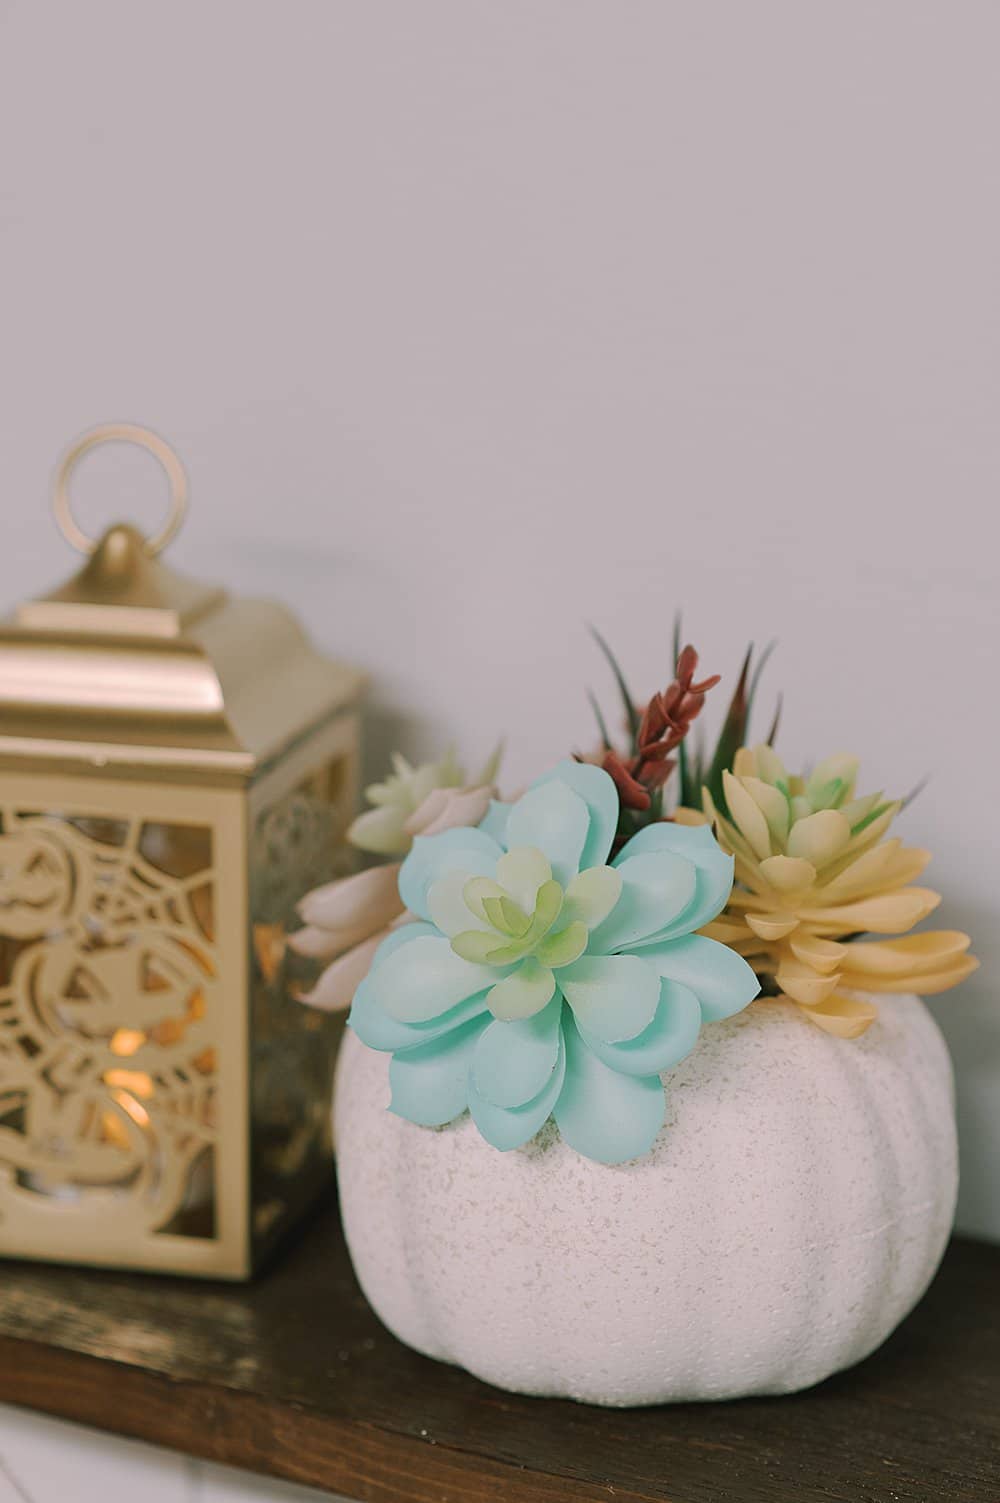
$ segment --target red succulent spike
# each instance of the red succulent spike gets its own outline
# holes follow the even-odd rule
[[[651,802],[650,794],[632,775],[618,754],[609,750],[605,755],[602,764],[605,771],[609,773],[616,785],[623,808],[639,811],[647,811]]]
[[[637,707],[629,694],[622,671],[605,641],[591,628],[612,669],[625,707],[630,746],[621,752],[610,744],[604,720],[595,704],[602,741],[600,765],[610,774],[617,788],[621,807],[616,843],[618,847],[644,825],[664,817],[664,786],[677,766],[677,750],[684,778],[684,740],[703,707],[706,693],[720,681],[717,674],[695,681],[699,658],[694,646],[675,644],[675,678],[643,706]]]
[[[659,789],[666,783],[675,767],[676,763],[674,759],[667,758],[659,762],[649,764],[644,772],[645,785],[651,789]]]
[[[666,729],[669,711],[661,695],[655,694],[645,708],[640,723],[637,739],[639,746],[646,745],[656,740]]]
[[[618,789],[623,809],[642,814],[651,809],[656,795],[655,817],[660,817],[661,801],[660,792],[677,764],[671,755],[683,741],[692,723],[702,709],[706,693],[719,679],[714,675],[698,683],[693,682],[699,658],[693,647],[686,646],[678,656],[676,678],[661,692],[654,694],[642,710],[635,713],[635,752],[626,758],[609,747],[605,748],[602,766],[612,777]]]
[[[651,699],[642,716],[637,737],[637,753],[628,765],[630,773],[640,782],[648,782],[643,770],[648,763],[661,763],[684,739],[693,721],[701,711],[706,693],[720,680],[717,674],[697,683],[693,682],[698,663],[698,653],[688,644],[678,655],[675,680],[662,692]]]
[[[690,683],[698,662],[698,655],[692,645],[687,644],[682,649],[677,658],[675,673],[677,681],[681,683]]]
[[[667,758],[671,749],[666,741],[647,743],[643,749],[643,760],[647,762],[661,762]]]

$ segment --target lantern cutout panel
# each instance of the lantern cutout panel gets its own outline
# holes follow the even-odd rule
[[[159,543],[120,525],[92,545],[73,524],[63,481],[59,494],[64,530],[90,554],[83,570],[60,591],[21,607],[0,629],[0,1254],[245,1278],[332,1181],[328,1103],[341,1024],[296,1002],[298,962],[284,944],[298,902],[310,888],[346,869],[344,831],[356,804],[359,676],[315,652],[289,614],[273,603],[238,600],[175,575],[155,558]],[[135,439],[163,457],[174,488],[174,514],[183,506],[182,473],[172,452],[143,430],[116,428],[88,436],[67,460],[109,437]]]

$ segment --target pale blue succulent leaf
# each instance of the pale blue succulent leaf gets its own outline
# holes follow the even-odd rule
[[[346,1024],[367,1047],[384,1052],[392,1052],[419,1046],[440,1037],[473,1018],[488,1013],[487,992],[481,992],[469,998],[430,1021],[418,1024],[402,1022],[386,1013],[376,1000],[370,973],[357,988]]]
[[[537,1096],[548,1082],[557,1064],[560,1048],[560,1022],[563,1005],[563,998],[557,993],[543,1010],[531,1017],[508,1022],[497,1019],[490,1023],[478,1040],[472,1064],[472,1075],[477,1094],[485,1101],[504,1108],[520,1107]]]
[[[394,950],[370,975],[374,1001],[385,1013],[404,1023],[423,1023],[440,1016],[468,998],[491,987],[506,974],[506,970],[479,964],[462,958],[453,951],[449,939],[436,934],[431,936],[422,936]]]
[[[466,892],[470,884],[477,881],[487,883],[492,879],[486,877],[470,878],[464,872],[454,871],[432,884],[427,892],[427,907],[432,916],[432,924],[442,933],[451,938],[471,929],[488,929],[489,925],[466,901]]]
[[[617,1042],[637,1036],[650,1024],[656,1011],[660,994],[660,977],[655,968],[636,956],[586,956],[559,970],[558,983],[580,1026],[608,1042]]]
[[[540,1093],[528,1103],[512,1108],[505,1108],[487,1100],[478,1093],[474,1078],[470,1079],[468,1090],[469,1109],[481,1136],[494,1147],[502,1151],[508,1151],[521,1147],[533,1137],[550,1117],[563,1088],[566,1065],[565,1047],[560,1029],[558,1036],[558,1051],[556,1063]]]
[[[512,805],[501,801],[492,800],[486,815],[480,822],[478,828],[493,838],[501,847],[506,848],[507,844],[506,835],[507,824]]]
[[[647,1076],[670,1069],[690,1053],[697,1041],[702,1023],[701,1008],[695,993],[677,983],[663,979],[660,988],[660,999],[652,1021],[643,1032],[632,1039],[617,1043],[608,1043],[583,1029],[579,1030],[582,1037],[594,1054],[611,1068],[630,1075]]]
[[[433,885],[451,872],[460,871],[472,876],[492,876],[502,852],[496,840],[479,828],[462,827],[448,830],[435,835],[416,837],[409,853],[403,862],[399,878],[399,892],[404,905],[421,919],[431,920],[426,896]]]
[[[381,942],[375,952],[369,970],[369,975],[398,948],[420,937],[437,937],[439,932],[433,923],[421,921],[410,922],[392,930]]]
[[[617,830],[620,808],[619,794],[609,774],[599,767],[566,759],[536,780],[531,786],[537,788],[555,780],[562,782],[587,803],[590,816],[589,832],[580,859],[580,869],[603,865],[607,861]]]
[[[760,991],[759,981],[749,964],[731,948],[704,936],[690,935],[679,939],[643,946],[641,956],[655,967],[661,976],[687,987],[698,997],[704,1022],[714,1022],[730,1017],[745,1008]]]
[[[395,1053],[390,1061],[389,1074],[391,1093],[390,1111],[420,1126],[436,1127],[444,1125],[462,1114],[468,1106],[468,1088],[471,1058],[478,1038],[486,1024],[485,1015],[472,1020],[429,1043]]]
[[[722,850],[708,826],[687,827],[670,822],[658,822],[643,829],[627,843],[613,864],[617,867],[635,856],[659,852],[668,852],[688,859],[696,867],[696,887],[693,897],[684,911],[649,937],[648,943],[675,938],[703,927],[714,919],[724,909],[732,888],[734,873],[734,859]]]
[[[671,820],[661,820],[648,825],[632,836],[622,848],[612,864],[616,866],[632,856],[649,852],[667,851],[683,856],[699,865],[720,849],[709,825],[688,826],[676,823]]]
[[[643,1077],[623,1073],[611,1068],[586,1045],[570,1016],[564,1012],[563,1031],[566,1050],[566,1078],[552,1113],[562,1136],[571,1148],[588,1158],[607,1164],[620,1164],[640,1157],[649,1151],[666,1117],[664,1092],[658,1073]]]
[[[562,780],[555,780],[531,789],[513,806],[508,819],[506,833],[508,849],[514,851],[521,847],[534,848],[541,851],[549,861],[554,879],[564,888],[580,869],[581,859],[590,830],[590,815],[587,803]]]
[[[612,912],[590,935],[589,949],[591,954],[607,954],[641,942],[675,919],[689,907],[695,894],[697,870],[690,860],[673,853],[665,851],[641,853],[623,862],[616,862],[615,867],[622,879],[622,892]]]

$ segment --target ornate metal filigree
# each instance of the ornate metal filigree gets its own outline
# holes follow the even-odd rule
[[[206,827],[147,823],[140,819],[99,819],[5,809],[0,836],[0,1174],[17,1200],[46,1198],[83,1209],[127,1209],[137,1231],[211,1237],[214,1227],[215,1086],[217,1031],[212,834]]]

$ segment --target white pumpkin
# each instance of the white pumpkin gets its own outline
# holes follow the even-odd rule
[[[917,997],[880,1000],[879,1019],[862,1038],[849,1042],[826,1035],[785,1002],[765,1002],[703,1031],[694,1053],[667,1075],[667,1122],[646,1158],[613,1168],[584,1159],[565,1145],[551,1121],[528,1146],[504,1155],[484,1142],[467,1115],[441,1130],[419,1127],[388,1112],[388,1058],[346,1035],[335,1096],[341,1206],[347,1239],[361,1287],[380,1318],[401,1340],[430,1356],[458,1364],[490,1383],[517,1391],[621,1406],[782,1393],[808,1386],[873,1352],[925,1292],[950,1232],[957,1189],[957,1154],[950,1061],[938,1027]]]

